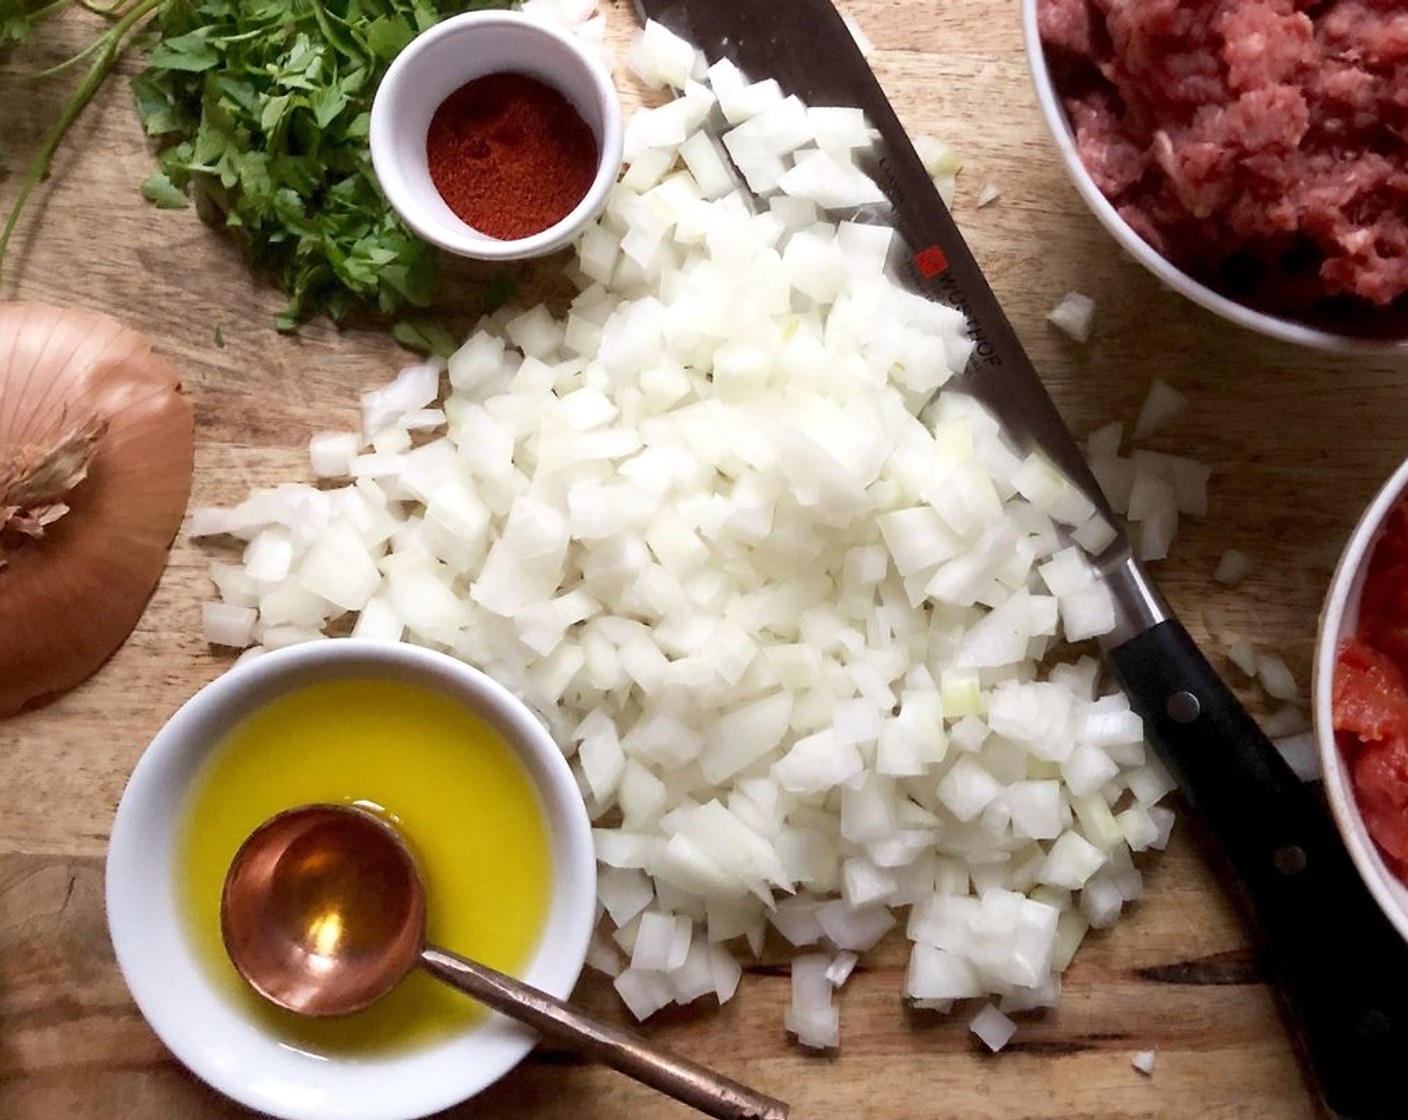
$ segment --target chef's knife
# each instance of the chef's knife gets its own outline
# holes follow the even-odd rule
[[[1384,917],[1357,874],[1323,805],[1298,778],[1207,662],[1143,572],[1123,531],[1096,560],[1119,608],[1119,624],[1104,641],[1105,654],[1159,752],[1240,879],[1265,937],[1272,969],[1326,1104],[1345,1120],[1399,1120],[1408,1114],[1396,1062],[1408,1059],[1408,947]],[[696,45],[711,62],[726,56],[755,81],[769,76],[809,105],[860,107],[879,136],[871,172],[894,210],[893,219],[908,248],[905,280],[913,290],[962,310],[977,346],[968,367],[955,383],[999,416],[1010,439],[1025,452],[1038,450],[1088,495],[1114,527],[1119,524],[851,34],[830,0],[636,0],[642,17],[656,20]]]

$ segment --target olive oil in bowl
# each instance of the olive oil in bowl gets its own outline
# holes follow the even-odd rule
[[[242,1012],[292,1047],[316,1053],[351,1056],[416,1048],[464,1030],[485,1016],[478,1004],[415,971],[390,994],[365,1011],[333,1019],[313,1019],[283,1011],[262,1000],[238,975],[224,952],[219,923],[220,892],[238,846],[266,819],[290,807],[320,802],[355,804],[378,813],[396,827],[416,855],[428,894],[429,940],[506,972],[517,973],[532,957],[547,917],[552,869],[548,822],[528,771],[499,733],[462,704],[422,686],[380,679],[337,679],[315,683],[281,696],[235,726],[205,760],[183,807],[175,863],[177,899],[199,959]]]

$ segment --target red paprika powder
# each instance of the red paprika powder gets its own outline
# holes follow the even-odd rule
[[[599,149],[591,129],[559,90],[524,74],[501,72],[475,79],[451,94],[435,111],[427,135],[427,155],[432,182],[453,212],[474,229],[493,238],[512,240],[534,235],[561,220],[585,197],[596,175]]]

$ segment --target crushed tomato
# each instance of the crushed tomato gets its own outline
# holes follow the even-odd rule
[[[1356,795],[1366,826],[1377,844],[1394,861],[1401,876],[1408,878],[1408,502],[1400,502],[1390,515],[1372,555],[1362,594],[1357,634],[1340,645],[1334,678],[1332,716],[1338,741],[1350,766]]]

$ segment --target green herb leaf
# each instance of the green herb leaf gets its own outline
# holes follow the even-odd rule
[[[402,345],[414,351],[448,358],[458,347],[456,340],[442,324],[431,320],[401,320],[393,326],[393,337]]]
[[[349,98],[339,84],[327,86],[317,90],[309,100],[317,124],[320,129],[327,129],[349,104]]]
[[[372,54],[379,59],[389,62],[414,38],[415,31],[405,17],[398,14],[382,16],[373,21],[366,31],[366,44]]]
[[[139,117],[147,134],[151,136],[160,136],[181,131],[189,127],[185,114],[177,104],[169,88],[152,80],[149,71],[134,78],[132,84],[138,105]]]
[[[202,28],[184,35],[164,39],[154,47],[149,57],[150,64],[158,69],[193,72],[202,72],[215,67],[221,60],[220,52],[208,41],[207,29]]]
[[[141,194],[160,209],[182,209],[188,207],[189,202],[184,193],[174,185],[165,173],[157,172],[148,176],[141,185]]]

